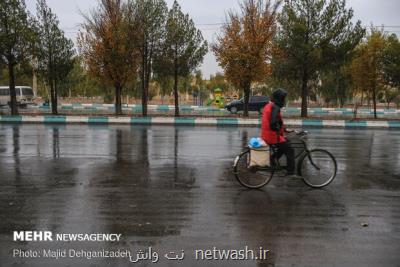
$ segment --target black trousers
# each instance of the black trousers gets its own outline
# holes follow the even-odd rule
[[[295,173],[295,152],[291,145],[289,141],[283,143],[279,143],[275,145],[277,148],[277,152],[273,154],[272,163],[276,159],[280,160],[279,159],[283,156],[281,155],[285,155],[287,159],[287,170],[289,175],[291,175]]]

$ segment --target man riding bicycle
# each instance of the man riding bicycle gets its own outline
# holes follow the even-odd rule
[[[267,144],[272,146],[276,146],[277,152],[273,154],[273,158],[271,158],[271,164],[274,164],[276,158],[279,160],[282,155],[286,155],[287,159],[287,175],[295,176],[295,155],[294,150],[291,145],[289,141],[285,138],[284,133],[290,131],[286,131],[282,118],[281,113],[281,109],[285,104],[285,100],[287,96],[287,92],[282,89],[278,89],[273,93],[271,101],[264,107],[262,119],[262,126],[261,137]]]

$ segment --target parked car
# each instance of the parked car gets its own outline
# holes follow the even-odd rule
[[[269,102],[269,98],[265,96],[251,96],[249,102],[249,108],[248,106],[249,111],[257,111],[261,114],[265,105]],[[226,105],[225,106],[225,110],[226,109],[233,114],[235,114],[240,111],[244,111],[244,98],[243,98],[239,100],[236,100]]]
[[[35,97],[33,91],[31,87],[23,86],[15,86],[16,95],[17,101],[17,105],[23,107],[29,104],[33,104],[33,101]],[[10,91],[8,86],[0,86],[0,106],[10,105]]]

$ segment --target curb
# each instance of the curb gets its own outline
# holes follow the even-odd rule
[[[180,118],[166,117],[150,117],[146,118],[140,117],[102,117],[80,116],[0,116],[0,123],[6,124],[11,123],[23,124],[27,123],[46,124],[83,124],[94,125],[98,124],[103,125],[110,125],[114,124],[123,125],[174,125],[178,126],[182,125],[191,126],[217,126],[240,127],[260,127],[261,123],[260,119],[226,118],[188,118],[184,117]],[[335,128],[363,128],[386,129],[396,129],[400,130],[400,121],[357,121],[335,120],[312,120],[290,119],[285,119],[286,126],[297,127]]]

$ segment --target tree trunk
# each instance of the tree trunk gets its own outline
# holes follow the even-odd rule
[[[146,70],[146,79],[145,77],[146,83],[145,82],[146,92],[146,110],[147,112],[147,107],[149,100],[149,90],[150,82],[151,68],[152,66],[150,61],[147,65]]]
[[[55,90],[54,92],[55,96],[54,98],[55,114],[58,115],[58,86],[57,79],[55,79],[55,85],[54,90]]]
[[[178,66],[179,68],[178,64],[177,51],[177,46],[175,50],[174,71],[174,89],[175,107],[175,116],[178,117],[180,116],[179,111],[179,103],[178,86]]]
[[[14,65],[12,61],[8,60],[9,79],[10,98],[10,101],[11,115],[18,115],[18,111],[16,93],[15,86],[15,82]]]
[[[175,116],[178,117],[180,116],[179,111],[179,103],[178,86],[178,72],[177,67],[175,67],[174,80],[174,90],[175,108]]]
[[[248,109],[250,97],[250,85],[246,84],[244,88],[244,117],[249,117],[249,111]]]
[[[361,107],[363,107],[364,103],[364,91],[362,91],[361,94]]]
[[[116,84],[115,87],[115,112],[116,116],[122,115],[122,110],[121,97],[121,93],[122,89],[120,84]]]
[[[142,64],[141,83],[142,81],[142,113],[143,117],[146,117],[147,115],[148,89],[146,85],[147,59],[147,50],[145,46],[146,45],[143,45]]]
[[[52,112],[53,115],[57,115],[57,110],[55,96],[55,84],[53,80],[51,79],[49,80],[50,88],[50,100]]]
[[[55,80],[54,79],[51,83],[51,100],[52,114],[54,115],[58,115],[58,98],[57,89],[57,85]]]
[[[343,97],[342,96],[339,100],[340,106],[340,108],[343,108],[345,105],[345,101]]]
[[[345,99],[346,96],[345,95],[343,91],[344,91],[344,90],[340,84],[340,82],[338,78],[338,82],[339,86],[338,84],[339,94],[339,108],[344,108],[346,100]],[[337,75],[339,75],[338,73]]]
[[[356,120],[357,118],[358,106],[356,102],[355,101],[353,112],[353,119]]]
[[[377,119],[377,110],[376,95],[376,87],[374,84],[372,92],[373,102],[374,114],[374,118]]]
[[[307,64],[305,64],[303,72],[302,83],[302,96],[301,113],[301,117],[306,118],[308,117],[308,107],[307,103],[308,93],[308,69]]]
[[[38,85],[36,72],[33,69],[32,87],[34,95],[35,96],[37,96],[37,91]]]

